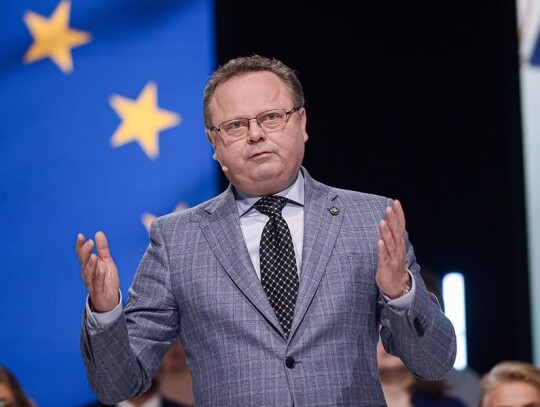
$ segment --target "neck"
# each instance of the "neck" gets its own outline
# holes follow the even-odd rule
[[[253,197],[257,197],[273,195],[286,190],[290,188],[297,180],[301,173],[299,171],[296,177],[291,181],[287,183],[282,186],[280,186],[273,188],[258,188],[255,190],[247,191],[237,187],[233,184],[236,197],[241,199]]]

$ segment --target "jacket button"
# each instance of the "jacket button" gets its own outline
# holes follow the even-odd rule
[[[90,353],[88,348],[85,342],[84,344],[83,342],[81,350],[83,351],[85,356],[86,356],[88,360],[91,360]]]
[[[287,357],[285,361],[285,363],[286,367],[290,369],[294,368],[296,363],[294,358],[290,357]]]
[[[414,326],[418,336],[422,337],[424,335],[425,331],[424,327],[418,317],[415,317],[413,321]]]

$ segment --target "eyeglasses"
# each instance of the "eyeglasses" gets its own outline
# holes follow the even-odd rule
[[[242,138],[246,135],[249,130],[251,121],[255,120],[265,134],[282,130],[284,129],[291,114],[301,109],[301,107],[296,107],[288,111],[285,109],[275,109],[262,112],[252,118],[237,118],[225,121],[217,127],[213,127],[208,130],[219,132],[221,136],[229,140],[234,140]]]

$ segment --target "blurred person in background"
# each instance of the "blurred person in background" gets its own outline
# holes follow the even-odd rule
[[[194,407],[193,394],[191,390],[191,376],[186,364],[185,357],[180,341],[178,339],[165,355],[158,372],[152,380],[151,386],[148,391],[141,395],[115,404],[105,404],[97,400],[83,407],[102,407],[106,406],[125,407]]]
[[[418,378],[407,368],[400,358],[389,354],[384,348],[382,341],[380,339],[377,348],[377,360],[384,396],[387,403],[388,407],[465,407],[465,404],[456,398],[445,394],[447,387],[444,380],[432,381],[425,381]]]
[[[480,399],[481,387],[480,381],[482,377],[475,370],[468,366],[462,369],[452,368],[444,379],[444,394],[458,399],[464,403],[467,407],[478,407]],[[420,274],[428,291],[434,294],[437,298],[443,311],[445,311],[445,305],[443,301],[441,278],[430,268],[422,267]]]
[[[480,407],[540,407],[540,370],[530,363],[519,361],[502,361],[497,364],[487,373],[481,379],[482,391]]]
[[[191,406],[178,403],[172,400],[170,400],[162,396],[159,392],[159,384],[160,378],[159,373],[152,379],[150,388],[143,394],[133,398],[114,404],[105,404],[99,401],[94,402],[86,405],[83,407],[105,407],[109,406],[120,407],[191,407]]]
[[[183,348],[179,339],[178,338],[166,354],[162,362],[160,371],[159,392],[162,396],[168,399],[179,403],[186,406],[194,406],[194,398],[192,390],[192,380],[190,372],[187,365]]]
[[[4,366],[0,365],[0,407],[37,407],[37,405],[26,395],[15,376]]]

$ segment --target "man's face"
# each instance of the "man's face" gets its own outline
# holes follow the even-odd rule
[[[249,130],[245,137],[229,142],[217,132],[207,132],[207,136],[215,148],[217,157],[223,165],[227,166],[228,170],[225,174],[234,186],[243,192],[254,195],[266,195],[278,192],[289,186],[296,178],[304,156],[305,143],[309,137],[305,131],[306,121],[306,113],[303,108],[291,114],[283,130],[265,134],[255,120],[250,121]],[[222,122],[237,118],[253,118],[262,112],[274,109],[284,109],[289,112],[294,107],[288,90],[282,81],[275,75],[269,72],[264,71],[251,73],[233,78],[217,87],[210,104],[210,109],[214,126],[218,127]]]
[[[534,386],[528,383],[516,381],[506,382],[499,385],[489,392],[484,398],[482,405],[482,407],[540,407],[540,391]]]

